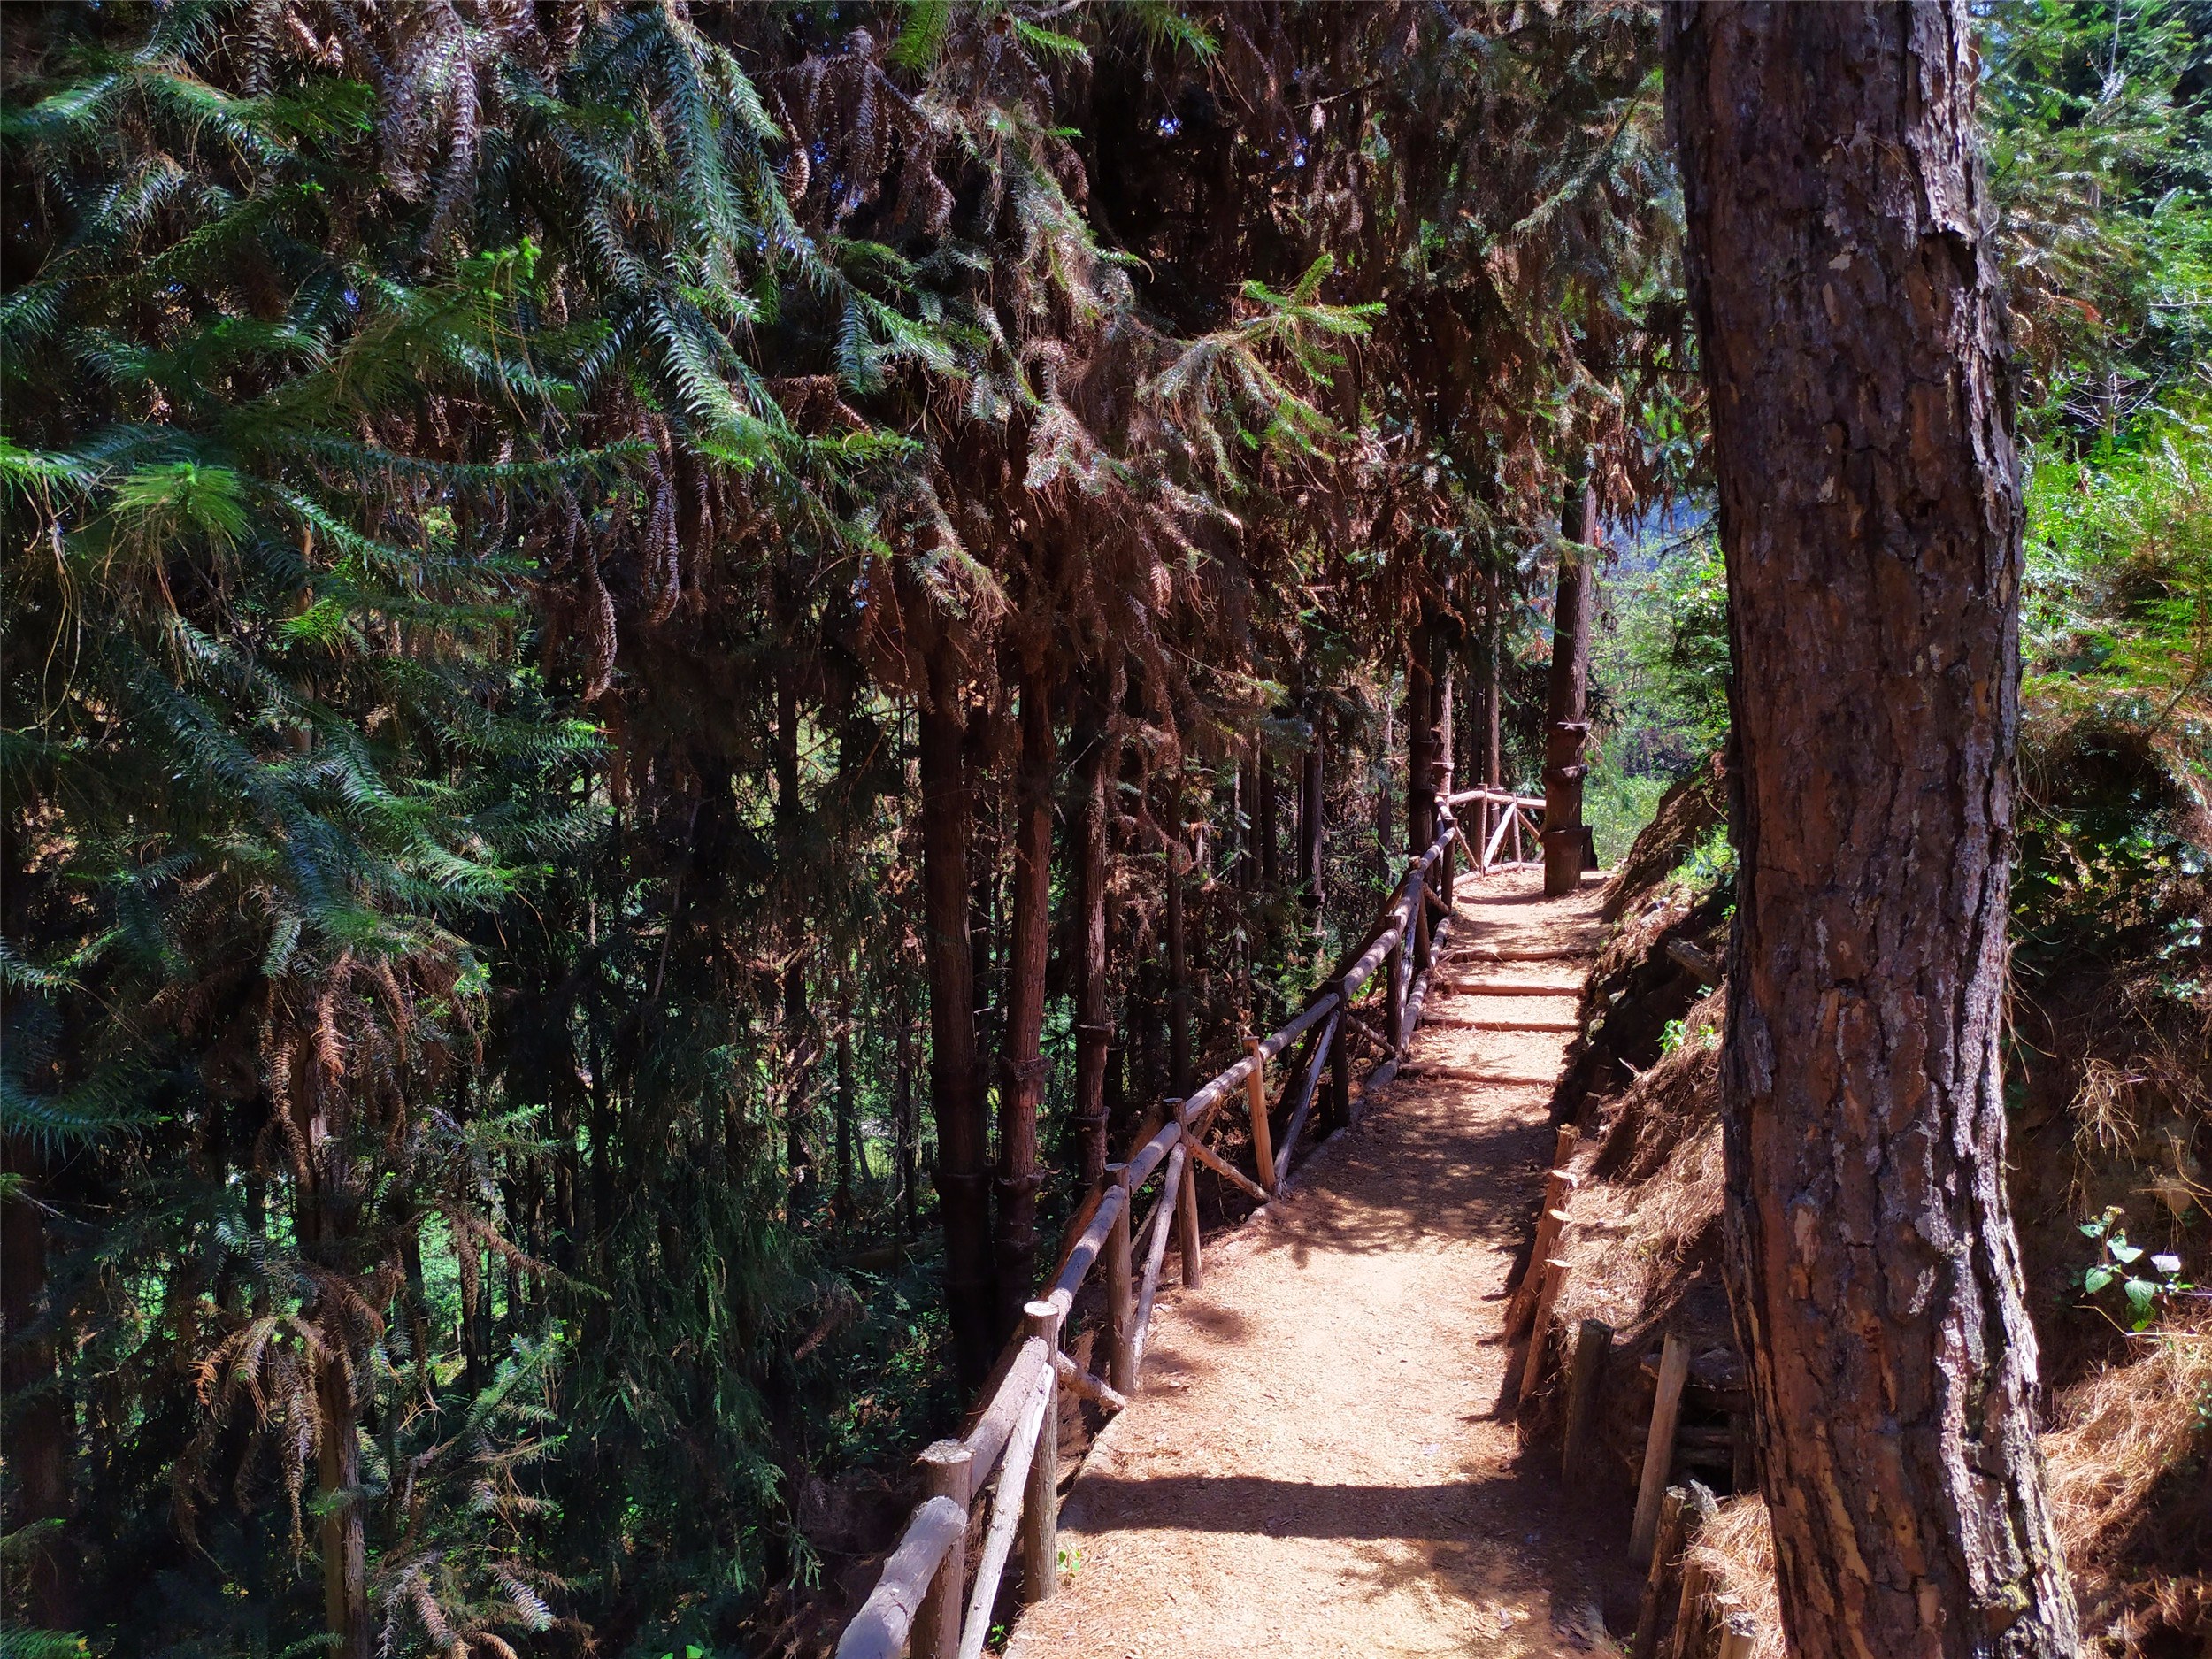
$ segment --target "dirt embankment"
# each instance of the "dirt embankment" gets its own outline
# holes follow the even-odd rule
[[[2051,1395],[2047,1452],[2055,1508],[2077,1577],[2085,1640],[2116,1659],[2202,1654],[2212,1640],[2212,1320],[2176,1280],[2208,1278],[2200,1156],[2212,1148],[2204,995],[2173,981],[2185,968],[2161,941],[2198,940],[2185,924],[2203,894],[2183,879],[2192,868],[2183,833],[2158,892],[2114,880],[2125,895],[2024,939],[2016,969],[2012,1189]],[[1727,1501],[1696,1548],[1725,1597],[1754,1618],[1764,1659],[1782,1654],[1770,1539],[1747,1435],[1749,1402],[1723,1281],[1718,1057],[1730,899],[1726,864],[1711,855],[1722,792],[1703,774],[1671,794],[1604,900],[1613,927],[1583,1001],[1586,1023],[1552,1105],[1555,1118],[1582,1130],[1564,1255],[1574,1265],[1546,1339],[1563,1356],[1586,1317],[1610,1325],[1616,1341],[1599,1388],[1600,1481],[1624,1514],[1640,1467],[1660,1344],[1670,1330],[1687,1340],[1694,1359],[1672,1479],[1700,1480]],[[2106,1247],[2082,1230],[2111,1207],[2144,1264],[2170,1251],[2197,1272],[2162,1275],[2149,1331],[2134,1332],[2119,1281],[2088,1297],[2082,1276]],[[2154,784],[2055,773],[2040,779],[2047,787],[2141,803]],[[1557,1431],[1562,1402],[1555,1386],[1521,1404],[1524,1431],[1540,1440]],[[2156,757],[2115,755],[2106,745],[2096,761],[2154,772]]]

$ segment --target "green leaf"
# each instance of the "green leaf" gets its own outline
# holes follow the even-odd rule
[[[2084,1278],[2084,1286],[2086,1294],[2094,1294],[2109,1284],[2116,1275],[2113,1270],[2100,1265],[2086,1270]]]

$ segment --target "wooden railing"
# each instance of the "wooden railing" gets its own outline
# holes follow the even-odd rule
[[[1525,824],[1531,843],[1541,849],[1543,799],[1477,787],[1448,795],[1448,805],[1455,810],[1468,804],[1477,806],[1473,841],[1463,843],[1469,847],[1471,858],[1479,872],[1486,873],[1502,861],[1500,856],[1509,831],[1513,849],[1512,864],[1524,862],[1523,832]],[[1471,852],[1476,847],[1482,850],[1478,857]]]
[[[969,1432],[930,1446],[919,1457],[926,1493],[886,1563],[877,1586],[841,1636],[837,1659],[979,1659],[1005,1569],[1018,1547],[1026,1599],[1047,1600],[1057,1586],[1058,1388],[1066,1386],[1112,1411],[1135,1392],[1171,1231],[1179,1242],[1184,1285],[1194,1288],[1203,1280],[1194,1162],[1263,1204],[1281,1193],[1327,1073],[1329,1118],[1340,1128],[1355,1121],[1349,1049],[1355,1040],[1380,1053],[1363,1093],[1390,1080],[1421,1020],[1433,958],[1451,919],[1455,849],[1479,872],[1493,867],[1508,827],[1517,829],[1524,810],[1542,803],[1479,789],[1441,797],[1438,838],[1416,859],[1361,942],[1286,1024],[1263,1038],[1247,1038],[1247,1055],[1184,1099],[1166,1102],[1168,1120],[1107,1173],[1078,1209],[1047,1294],[1025,1305],[1025,1329],[1000,1358]],[[1109,1375],[1093,1376],[1064,1351],[1064,1333],[1078,1293],[1102,1260]],[[1217,1116],[1240,1105],[1248,1116],[1255,1172],[1248,1176],[1206,1143]],[[1449,809],[1479,800],[1485,835],[1471,844]],[[1271,1109],[1265,1067],[1304,1043]],[[1355,1008],[1356,998],[1380,973],[1379,1027]],[[972,1512],[992,1486],[979,1550],[971,1571]],[[1159,1193],[1141,1222],[1133,1220],[1139,1193],[1164,1167]],[[1287,1118],[1278,1142],[1271,1118]]]

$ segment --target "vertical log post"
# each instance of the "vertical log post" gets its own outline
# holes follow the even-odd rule
[[[1329,1118],[1333,1128],[1349,1127],[1353,1122],[1349,1026],[1340,1026],[1330,1053]],[[1340,979],[1329,987],[1335,995],[1339,1010],[1348,1013],[1351,999],[1343,980]]]
[[[1404,1001],[1401,971],[1404,958],[1406,929],[1402,927],[1397,940],[1386,956],[1383,967],[1386,1022],[1385,1034],[1389,1043],[1391,1057],[1402,1054],[1406,1043],[1403,1027]],[[1404,900],[1408,884],[1402,882],[1399,890],[1400,902]]]
[[[1672,1332],[1666,1336],[1659,1370],[1653,1413],[1647,1441],[1631,1541],[1631,1558],[1640,1563],[1648,1558],[1655,1544],[1667,1477],[1671,1469],[1683,1393],[1688,1377],[1690,1355],[1686,1341]]]
[[[1045,1409],[1028,1474],[1021,1525],[1024,1599],[1032,1604],[1050,1599],[1057,1588],[1057,1524],[1059,1464],[1059,1424],[1057,1369],[1063,1317],[1059,1304],[1051,1301],[1030,1301],[1024,1308],[1025,1334],[1043,1340],[1052,1361],[1048,1363]]]
[[[1129,1189],[1127,1164],[1117,1162],[1108,1164],[1108,1182],[1123,1189],[1124,1196],[1110,1231],[1106,1248],[1107,1288],[1110,1348],[1110,1382],[1118,1392],[1128,1395],[1135,1389],[1135,1334],[1132,1258],[1131,1209],[1135,1196]]]
[[[1598,1390],[1609,1358],[1613,1333],[1609,1324],[1592,1317],[1580,1323],[1571,1365],[1563,1447],[1563,1478],[1571,1483],[1587,1468]]]
[[[1203,1283],[1202,1248],[1197,1200],[1197,1165],[1194,1159],[1187,1163],[1178,1193],[1177,1224],[1180,1249],[1182,1281],[1187,1289],[1199,1289]],[[1181,1141],[1185,1147],[1195,1143],[1187,1101],[1175,1100],[1168,1102],[1180,1130]]]
[[[1530,1343],[1521,1380],[1518,1399],[1525,1402],[1530,1397],[1540,1378],[1548,1346],[1548,1328],[1556,1300],[1569,1275],[1570,1264],[1564,1260],[1554,1258],[1544,1262],[1540,1290],[1534,1305],[1534,1319],[1530,1337]]]
[[[1260,1039],[1249,1036],[1245,1039],[1246,1050],[1252,1065],[1246,1083],[1254,1155],[1259,1183],[1271,1194],[1275,1194],[1274,1159],[1263,1057]]]
[[[1704,1628],[1709,1615],[1709,1575],[1703,1563],[1693,1557],[1684,1563],[1681,1588],[1669,1659],[1694,1659],[1701,1650]]]
[[[1664,1592],[1675,1562],[1682,1548],[1685,1509],[1688,1495],[1684,1487],[1670,1486],[1663,1494],[1655,1549],[1649,1566],[1631,1649],[1631,1659],[1655,1659],[1664,1617]]]
[[[1552,1166],[1555,1171],[1566,1170],[1578,1148],[1579,1133],[1573,1125],[1563,1125],[1558,1129],[1555,1158]]]
[[[1517,1337],[1533,1309],[1542,1287],[1540,1271],[1561,1237],[1568,1220],[1565,1211],[1549,1207],[1540,1217],[1529,1266],[1507,1310],[1506,1333],[1509,1341]]]
[[[1724,1623],[1717,1659],[1750,1659],[1755,1638],[1755,1624],[1749,1613],[1731,1613]]]
[[[954,1540],[930,1585],[910,1632],[911,1659],[955,1659],[958,1652],[966,1572],[966,1534],[964,1530]],[[972,1451],[959,1440],[947,1440],[933,1443],[919,1456],[926,1497],[948,1497],[965,1513],[971,1502]]]

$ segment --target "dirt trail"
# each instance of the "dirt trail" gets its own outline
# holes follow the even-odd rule
[[[1008,1649],[1010,1659],[1202,1659],[1211,1655],[1548,1655],[1600,1650],[1632,1615],[1636,1591],[1617,1518],[1562,1494],[1551,1448],[1521,1457],[1510,1420],[1497,1411],[1507,1368],[1501,1336],[1504,1283],[1534,1206],[1554,1140],[1544,1110],[1568,1038],[1561,1033],[1482,1032],[1430,1024],[1417,1035],[1410,1074],[1371,1103],[1361,1126],[1323,1147],[1300,1171],[1288,1196],[1209,1250],[1203,1288],[1163,1300],[1137,1401],[1097,1440],[1063,1512],[1061,1544],[1071,1568],[1055,1599],[1025,1612]],[[1595,881],[1573,898],[1543,902],[1539,875],[1517,872],[1463,883],[1451,944],[1584,944],[1597,934]],[[1519,1018],[1572,1013],[1570,997],[1449,995],[1431,1001],[1431,1016]],[[1579,977],[1580,964],[1535,962],[1460,969],[1460,976],[1551,981]],[[1478,1085],[1434,1076],[1438,1066],[1530,1079],[1516,1086]]]

